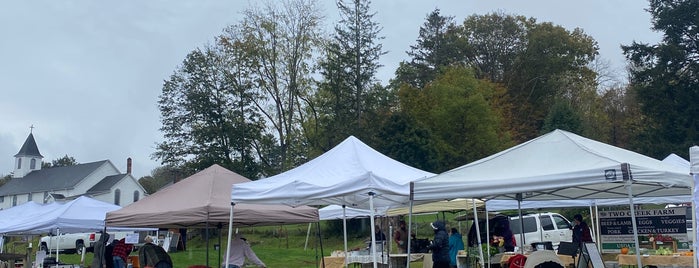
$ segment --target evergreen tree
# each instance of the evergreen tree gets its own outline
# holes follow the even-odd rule
[[[695,144],[699,137],[699,123],[696,119],[699,113],[699,78],[699,0],[651,0],[649,10],[653,19],[653,29],[664,33],[661,43],[653,45],[634,43],[622,47],[627,58],[631,62],[630,75],[631,89],[636,97],[637,103],[642,114],[644,130],[634,139],[636,143],[634,148],[647,155],[661,159],[672,152],[687,158],[688,154],[687,148]]]
[[[362,138],[369,127],[375,125],[372,121],[380,109],[385,106],[389,98],[388,92],[378,84],[375,75],[380,66],[379,61],[380,56],[385,54],[379,41],[384,38],[379,35],[381,28],[374,20],[375,13],[370,12],[370,0],[353,0],[348,3],[344,1],[338,1],[337,5],[342,19],[335,27],[335,34],[326,47],[325,58],[320,64],[321,72],[323,79],[315,99],[319,103],[315,121],[318,130],[314,139],[315,145],[326,150],[353,134]]]

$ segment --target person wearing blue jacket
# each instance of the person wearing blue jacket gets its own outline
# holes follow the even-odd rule
[[[456,228],[451,228],[451,234],[449,237],[449,246],[450,266],[453,268],[457,267],[457,260],[456,256],[457,256],[459,250],[464,250],[464,245],[463,241],[462,236],[458,231]]]
[[[442,220],[438,220],[430,224],[435,233],[434,239],[431,243],[428,248],[432,251],[433,268],[450,268],[449,243],[449,236],[447,233],[445,224]]]

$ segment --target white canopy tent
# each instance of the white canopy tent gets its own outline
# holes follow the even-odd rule
[[[0,234],[21,235],[37,235],[54,232],[58,235],[65,233],[74,233],[104,230],[105,226],[105,219],[107,212],[113,211],[122,208],[119,206],[94,199],[84,196],[82,196],[67,202],[54,202],[47,204],[40,204],[33,202],[29,202],[0,213],[0,218],[11,217],[11,220],[3,221],[0,230]],[[138,230],[133,228],[112,227],[107,230]],[[58,262],[58,245],[57,243],[56,256]]]
[[[273,204],[284,204],[292,206],[307,205],[344,205],[349,208],[369,209],[372,233],[374,233],[374,209],[379,210],[395,206],[405,206],[409,205],[410,182],[435,175],[434,174],[414,168],[392,159],[371,148],[352,135],[331,150],[304,164],[293,169],[271,177],[247,183],[237,184],[232,187],[231,201],[233,205],[240,203]],[[374,267],[377,267],[375,246],[372,251],[374,262]],[[373,235],[371,244],[376,244]]]
[[[694,246],[694,253],[698,252],[699,248],[699,232],[697,232],[697,226],[696,219],[699,218],[699,209],[697,209],[697,203],[699,203],[699,189],[696,187],[693,188],[692,195],[692,208],[694,212],[693,215],[695,220],[692,222],[694,232],[695,234],[693,248]],[[693,178],[693,182],[695,186],[699,183],[699,146],[693,146],[689,148],[690,162],[690,171]],[[697,267],[697,261],[699,261],[699,255],[695,254],[697,259],[695,261],[695,268]]]
[[[542,136],[487,157],[427,179],[414,182],[412,194],[414,201],[441,200],[469,197],[487,200],[493,199],[534,200],[587,199],[630,198],[633,228],[636,232],[633,197],[652,197],[688,195],[693,184],[686,170],[634,152],[582,137],[559,129]],[[636,255],[640,267],[640,255]]]
[[[318,210],[319,214],[319,220],[327,220],[342,219],[346,218],[350,219],[357,218],[367,218],[371,216],[371,211],[363,209],[353,208],[344,208],[339,205],[329,205]],[[374,215],[382,215],[385,213],[376,213],[375,211]]]
[[[22,212],[7,222],[3,222],[0,233],[27,235],[35,235],[49,233],[58,230],[65,233],[72,233],[96,231],[102,230],[106,227],[104,223],[107,212],[113,211],[122,208],[119,206],[94,199],[85,196],[81,196],[76,199],[66,202],[55,202],[47,204],[39,205],[28,203],[16,207],[21,209]],[[109,230],[135,230],[132,228],[124,228],[114,227]],[[15,210],[9,209],[2,212],[11,212]],[[0,214],[0,217],[4,218],[4,214]]]

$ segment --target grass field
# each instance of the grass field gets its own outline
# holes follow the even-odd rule
[[[316,227],[311,228],[311,233],[307,243],[306,238],[309,229],[307,224],[245,228],[238,229],[245,236],[260,259],[270,268],[301,268],[318,267],[323,256],[328,256],[335,250],[343,250],[343,237],[339,235],[328,235],[329,221],[321,221],[322,246],[316,235]],[[219,236],[216,230],[211,231],[208,249],[204,239],[203,230],[190,230],[189,233],[192,238],[187,244],[187,250],[170,253],[175,268],[186,268],[197,265],[206,265],[208,256],[208,265],[215,268],[219,267],[226,249],[226,230],[222,230],[221,244],[220,251],[215,248],[214,244],[219,244]],[[432,238],[432,232],[428,224],[435,220],[437,215],[441,218],[446,218],[448,227],[458,227],[464,235],[467,231],[466,223],[454,221],[454,214],[446,213],[447,214],[437,214],[421,215],[414,217],[413,222],[417,229],[418,238]],[[348,237],[348,249],[365,248],[365,239],[369,238],[370,231],[367,229],[353,234]],[[26,242],[10,242],[5,247],[5,252],[26,254]],[[81,255],[68,253],[59,255],[61,263],[80,264]],[[92,261],[92,253],[86,253],[84,267],[90,265]],[[413,262],[410,267],[422,267],[422,262]],[[37,245],[38,237],[34,237],[32,241],[33,245]],[[389,238],[390,236],[389,230],[383,230]],[[606,260],[614,258],[609,256],[604,256]],[[367,219],[365,226],[370,226]],[[395,253],[395,244],[392,249]],[[136,251],[131,255],[137,255]]]

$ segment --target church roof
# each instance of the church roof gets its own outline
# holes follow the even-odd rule
[[[112,187],[118,183],[122,179],[128,175],[126,174],[118,174],[116,175],[107,176],[87,191],[86,194],[95,194],[110,191]]]
[[[20,194],[25,194],[31,192],[42,192],[68,189],[72,189],[79,183],[100,167],[108,163],[108,160],[94,162],[62,167],[55,167],[32,171],[22,178],[13,178],[0,188],[0,196]]]
[[[29,156],[34,156],[43,157],[40,153],[37,146],[34,138],[32,133],[30,133],[19,151],[15,156],[16,157]]]

